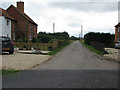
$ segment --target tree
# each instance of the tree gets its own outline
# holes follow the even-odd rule
[[[101,33],[97,32],[99,33],[90,32],[84,35],[84,40],[86,44],[90,45],[90,42],[93,41],[103,43],[106,45],[114,43],[114,36],[116,35],[112,35],[109,33]]]
[[[54,39],[58,39],[61,40],[59,39],[64,40],[69,40],[69,34],[66,32],[61,32],[53,33],[39,32],[38,35],[38,40],[43,43],[47,43],[51,40]]]

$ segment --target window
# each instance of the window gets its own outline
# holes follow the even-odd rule
[[[33,32],[33,37],[36,38],[35,32]]]
[[[120,41],[120,39],[118,35],[117,37],[117,41]]]
[[[34,37],[34,31],[33,33],[33,39]]]
[[[15,30],[15,24],[13,24],[13,30]]]
[[[118,32],[120,32],[120,27],[118,27]]]
[[[9,20],[7,18],[7,25],[9,25]]]
[[[32,24],[30,24],[30,28],[32,31]]]
[[[37,29],[35,25],[35,27],[35,32]]]
[[[34,31],[36,31],[36,26],[34,26]]]
[[[30,33],[30,40],[32,40],[32,35]]]
[[[15,40],[15,33],[13,33],[13,40]]]

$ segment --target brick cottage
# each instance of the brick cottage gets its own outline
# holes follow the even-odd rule
[[[115,27],[115,42],[116,42],[120,41],[120,23],[118,23]]]
[[[37,26],[38,26],[29,16],[24,13],[24,2],[20,2],[22,1],[18,2],[17,3],[17,7],[16,7],[12,5],[11,6],[6,9],[8,10],[6,10],[9,15],[16,20],[16,25],[15,38],[16,40],[14,41],[20,41],[18,40],[25,41],[30,41],[34,38],[37,38]]]

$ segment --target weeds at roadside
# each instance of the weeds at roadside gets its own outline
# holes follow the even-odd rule
[[[93,47],[86,44],[81,41],[79,42],[90,50],[100,55],[104,55],[104,52],[98,50]]]
[[[68,43],[64,45],[57,49],[47,53],[49,54],[47,55],[53,55],[57,53],[58,52],[59,52],[64,48],[71,44],[73,42],[68,42]]]
[[[2,75],[9,75],[7,74],[12,75],[14,75],[18,73],[19,72],[21,71],[19,70],[7,70],[3,69],[2,71]]]

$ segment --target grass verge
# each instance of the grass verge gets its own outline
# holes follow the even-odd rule
[[[64,45],[59,48],[48,53],[48,55],[53,55],[60,51],[64,48],[71,44],[73,42],[68,42],[68,43]]]
[[[12,75],[17,73],[21,70],[4,70],[6,69],[2,70],[2,75],[5,75],[12,74]]]
[[[93,47],[86,44],[81,41],[79,42],[90,50],[100,55],[104,55],[104,52],[98,50]]]

